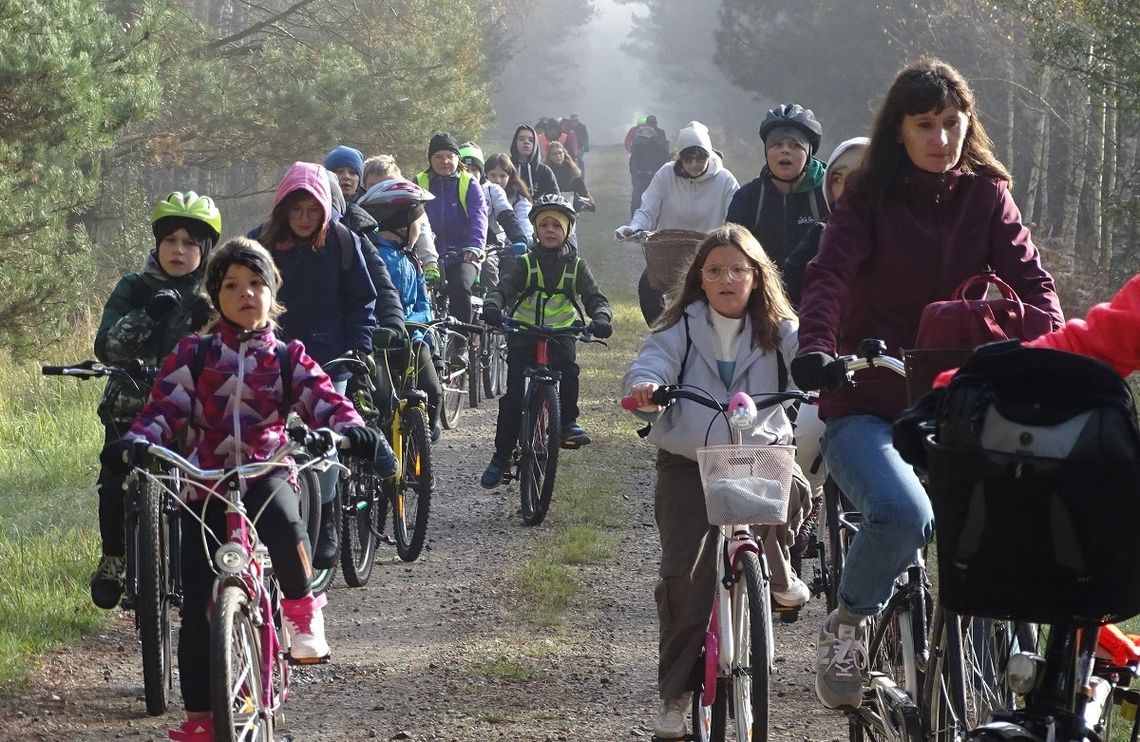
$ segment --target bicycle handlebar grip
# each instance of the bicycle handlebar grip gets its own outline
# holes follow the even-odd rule
[[[43,365],[41,368],[41,375],[65,375],[69,367],[63,366]]]
[[[484,331],[485,327],[481,325],[468,324],[457,321],[453,323],[449,323],[449,327],[463,332],[475,334],[480,334]]]
[[[625,396],[620,401],[622,408],[628,411],[633,411],[639,408],[639,405],[633,396]]]
[[[671,398],[669,392],[666,387],[659,387],[651,394],[651,403],[660,407],[667,405]],[[620,402],[622,407],[629,411],[635,411],[642,408],[631,394],[623,397]]]

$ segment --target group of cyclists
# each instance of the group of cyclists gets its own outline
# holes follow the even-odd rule
[[[795,103],[772,107],[759,128],[765,163],[757,177],[741,187],[715,149],[707,125],[693,120],[677,133],[673,157],[643,179],[628,224],[616,227],[615,238],[672,228],[705,234],[673,292],[638,287],[650,332],[621,385],[654,420],[647,439],[657,447],[654,499],[663,552],[656,594],[660,631],[656,739],[685,740],[688,681],[707,626],[716,563],[694,450],[725,435],[702,407],[683,402],[656,409],[651,394],[662,385],[695,384],[725,402],[734,392],[820,391],[819,409],[766,409],[743,438],[755,444],[795,443],[799,452],[789,522],[764,538],[775,602],[790,609],[807,603],[812,592],[792,567],[789,548],[827,473],[864,516],[843,570],[838,605],[819,630],[815,690],[827,708],[859,706],[867,667],[866,624],[887,602],[894,577],[932,537],[933,516],[919,477],[892,445],[891,426],[906,404],[902,381],[873,373],[855,390],[837,378],[832,361],[869,337],[882,338],[894,355],[913,344],[923,306],[947,297],[964,278],[991,268],[1060,329],[1064,323],[1053,283],[1009,193],[1010,175],[993,154],[969,85],[952,66],[925,58],[904,68],[890,87],[867,136],[844,139],[825,162],[817,158],[824,130],[812,111]],[[160,365],[150,394],[113,379],[98,410],[107,430],[98,485],[103,556],[91,580],[92,600],[104,609],[117,606],[123,590],[123,480],[139,441],[170,446],[181,434],[188,459],[207,468],[264,459],[282,442],[285,415],[296,411],[308,425],[332,427],[384,477],[396,468],[385,436],[363,425],[346,394],[348,371],[325,373],[320,365],[347,354],[388,364],[387,354],[405,351],[407,326],[432,317],[431,285],[447,297],[447,311],[464,324],[472,322],[472,292],[483,287],[482,321],[491,326],[512,315],[555,328],[588,319],[587,332],[602,339],[612,334],[612,309],[579,252],[575,225],[580,206],[592,202],[583,180],[574,118],[517,127],[507,152],[486,157],[479,146],[440,131],[429,139],[424,170],[406,179],[390,156],[368,157],[348,145],[335,146],[321,162],[296,162],[281,177],[264,223],[221,245],[222,216],[210,197],[176,191],[157,203],[151,216],[155,243],[141,272],[123,277],[105,306],[94,347],[101,361]],[[309,543],[289,476],[267,477],[251,485],[247,498],[267,504],[258,526],[283,589],[282,613],[295,655],[318,661],[330,655],[323,624],[324,597],[309,590],[312,571],[331,567],[336,554],[335,471],[321,475],[322,525],[316,543]],[[185,593],[178,657],[187,722],[169,732],[171,740],[213,740],[202,654],[210,570],[197,543],[183,551]],[[524,368],[534,354],[528,339],[511,337],[493,454],[479,484],[498,487],[517,435]],[[551,366],[560,371],[562,445],[576,449],[591,442],[578,420],[578,371],[572,338],[551,345]],[[438,436],[442,369],[471,360],[462,342],[444,359],[426,342],[417,344],[416,386],[428,395],[433,442]],[[640,123],[633,137],[658,138],[655,120]],[[1128,316],[1136,339],[1135,298],[1111,316]],[[1140,365],[1136,352],[1121,367]]]

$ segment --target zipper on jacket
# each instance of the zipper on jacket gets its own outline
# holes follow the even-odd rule
[[[248,341],[241,341],[238,350],[238,376],[234,394],[236,398],[231,397],[232,405],[232,416],[235,457],[235,466],[239,468],[242,464],[242,441],[240,419],[241,402],[244,397],[243,393],[245,385],[244,381],[245,357]],[[246,493],[246,484],[244,478],[237,477],[239,491],[244,499]]]

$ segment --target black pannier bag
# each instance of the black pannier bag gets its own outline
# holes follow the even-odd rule
[[[935,516],[940,601],[947,609],[964,614],[1054,624],[1100,624],[1122,620],[1140,613],[1140,566],[1136,554],[1140,529],[1140,442],[1134,401],[1126,383],[1109,366],[1087,357],[1006,342],[983,346],[964,364],[947,389],[938,410],[935,434],[926,438],[930,491]]]

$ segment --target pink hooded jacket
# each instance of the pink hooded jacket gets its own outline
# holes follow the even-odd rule
[[[279,183],[273,201],[274,211],[285,198],[295,191],[302,190],[315,198],[323,210],[322,227],[315,237],[314,244],[324,244],[332,213],[332,202],[329,187],[329,173],[322,165],[306,162],[295,162],[286,172]]]

